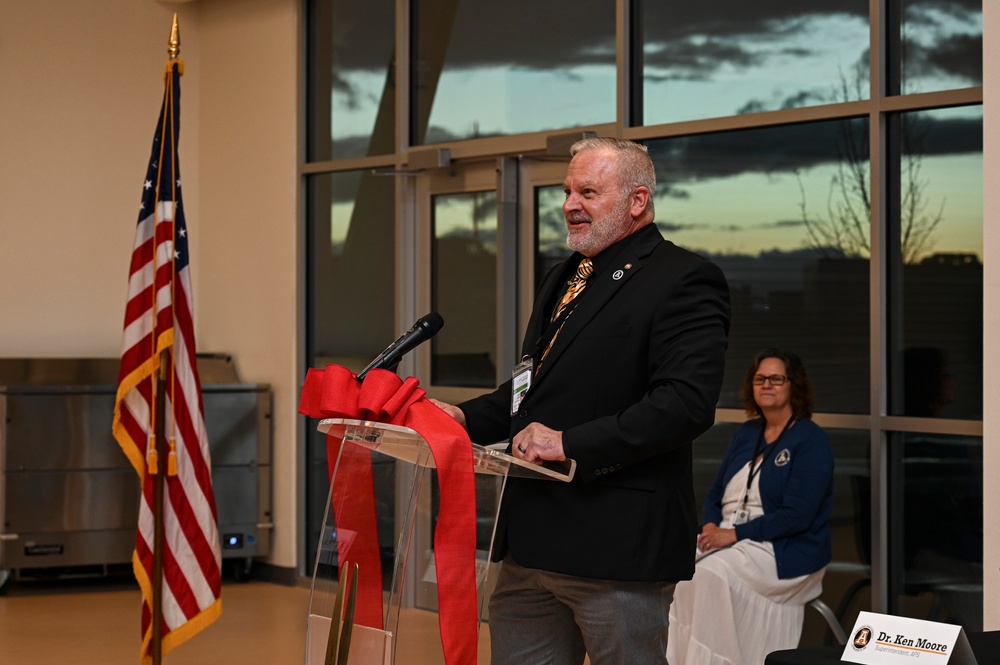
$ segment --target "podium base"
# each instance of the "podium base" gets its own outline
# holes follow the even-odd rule
[[[392,635],[388,632],[356,624],[353,626],[347,663],[335,663],[331,665],[384,665],[392,663]],[[331,622],[331,618],[310,613],[307,623],[307,644],[305,665],[324,665]]]

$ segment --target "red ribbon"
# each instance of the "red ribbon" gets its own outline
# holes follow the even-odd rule
[[[478,661],[478,610],[475,567],[475,484],[471,443],[466,432],[456,421],[424,397],[425,393],[413,376],[404,381],[393,372],[378,369],[369,371],[362,383],[349,369],[331,364],[325,370],[309,369],[302,393],[299,412],[310,417],[367,420],[408,427],[421,435],[430,447],[437,469],[440,488],[440,505],[434,543],[438,592],[439,624],[446,665],[475,665]],[[383,630],[382,577],[375,514],[375,504],[370,452],[358,446],[347,446],[341,453],[342,439],[327,435],[328,464],[331,475],[339,452],[341,465],[333,484],[332,502],[335,515],[340,566],[349,561],[359,563],[358,589],[355,622]]]

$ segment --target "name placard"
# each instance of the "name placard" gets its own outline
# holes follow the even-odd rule
[[[841,660],[860,664],[879,665],[895,665],[919,663],[923,665],[976,665],[976,660],[965,634],[961,626],[903,617],[865,612],[860,612],[844,650]]]

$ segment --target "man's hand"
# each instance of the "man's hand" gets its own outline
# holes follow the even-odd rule
[[[737,540],[735,529],[727,529],[719,528],[715,523],[708,523],[703,528],[701,533],[698,537],[697,542],[698,549],[705,553],[735,544]]]
[[[516,435],[512,441],[511,454],[529,462],[540,463],[544,460],[562,461],[566,459],[562,443],[562,432],[554,430],[536,422],[530,424]]]
[[[429,401],[444,411],[460,424],[464,429],[466,426],[466,419],[463,411],[456,406],[431,398],[428,398]]]

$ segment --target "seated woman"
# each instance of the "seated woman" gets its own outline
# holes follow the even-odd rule
[[[801,360],[793,353],[769,348],[757,355],[747,371],[743,387],[744,406],[751,419],[736,431],[704,504],[704,525],[697,541],[696,570],[692,580],[678,583],[669,613],[668,662],[672,665],[760,665],[768,652],[798,647],[805,604],[820,594],[823,574],[831,558],[831,538],[828,522],[832,507],[833,455],[826,433],[811,421],[813,389]]]

